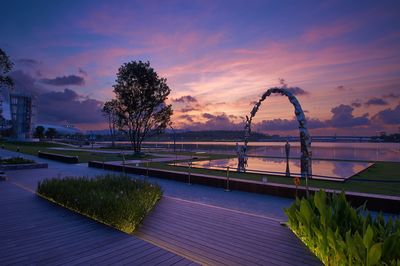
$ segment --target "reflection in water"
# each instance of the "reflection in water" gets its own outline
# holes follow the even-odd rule
[[[318,159],[331,159],[354,160],[377,161],[395,161],[400,162],[400,143],[351,143],[329,142],[314,142],[312,145],[313,158]],[[235,154],[235,143],[231,142],[183,142],[177,144],[177,150],[194,151],[203,151],[215,153],[224,153]],[[284,144],[283,142],[250,142],[248,148],[248,155],[253,156],[264,156],[285,157]],[[145,147],[169,149],[173,150],[173,142],[146,142]],[[296,158],[300,158],[300,144],[296,142],[291,142],[291,157]]]
[[[356,162],[345,162],[318,160],[312,160],[313,174],[313,178],[318,179],[341,179],[343,180],[349,178],[359,172],[370,166],[370,163]],[[285,175],[286,165],[286,159],[249,157],[248,162],[247,172],[260,173],[270,173],[278,175]],[[237,165],[237,158],[231,158],[229,159],[223,159],[200,161],[194,161],[192,167],[216,169],[224,169],[228,166],[232,169],[236,169]],[[289,165],[292,176],[300,176],[300,160],[296,159],[289,160]],[[183,163],[180,165],[187,165]]]

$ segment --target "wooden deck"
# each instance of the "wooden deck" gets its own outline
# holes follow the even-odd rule
[[[150,215],[146,217],[143,225],[136,234],[140,238],[148,241],[189,258],[202,264],[213,265],[321,265],[321,263],[287,227],[280,225],[279,221],[270,218],[187,201],[168,197],[164,197]]]
[[[48,202],[25,190],[9,182],[0,182],[0,265],[61,265],[65,264],[72,265],[78,264],[105,265],[121,265],[125,264],[134,265],[189,265],[196,264],[191,261],[159,247],[96,222]]]

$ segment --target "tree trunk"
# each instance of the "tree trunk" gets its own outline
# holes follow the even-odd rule
[[[141,150],[141,143],[139,141],[135,141],[134,146],[134,153],[136,154],[140,154]]]

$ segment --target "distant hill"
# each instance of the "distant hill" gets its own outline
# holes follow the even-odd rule
[[[176,141],[243,141],[244,137],[244,131],[234,131],[218,130],[213,131],[196,131],[180,132],[176,132]],[[147,141],[157,140],[160,141],[174,141],[174,134],[171,132],[167,132],[161,135],[147,139]],[[253,132],[250,137],[250,141],[257,141],[269,139],[272,137],[261,133]]]

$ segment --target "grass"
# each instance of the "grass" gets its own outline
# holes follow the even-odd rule
[[[71,148],[71,147],[60,144],[45,142],[1,142],[0,145],[6,149],[12,151],[17,151],[18,149],[21,153],[38,156],[37,155],[39,151],[55,154],[65,155],[70,156],[79,156],[79,162],[84,163],[90,161],[122,161],[123,159],[122,155],[117,153],[101,153],[94,150],[93,152],[84,150],[61,150],[49,149],[52,148],[56,148],[60,147]],[[138,155],[130,154],[125,156],[124,154],[125,160],[144,159],[152,157],[148,155]]]
[[[377,162],[372,166],[344,182],[339,182],[319,180],[309,180],[309,186],[311,187],[325,189],[332,189],[348,191],[368,193],[388,195],[399,196],[400,194],[400,163],[394,162]],[[230,171],[229,176],[232,178],[237,178],[247,180],[251,180],[262,181],[262,177],[267,177],[269,183],[286,184],[294,185],[293,180],[294,179],[281,176],[265,175],[249,173],[239,173],[235,171]],[[168,163],[150,163],[149,167],[167,170],[187,172],[187,167],[168,165]],[[225,177],[226,177],[226,171],[218,170],[206,169],[192,168],[190,172],[195,173]],[[381,182],[377,180],[386,180],[392,182]],[[301,180],[301,185],[305,187],[305,182]]]
[[[104,175],[91,179],[83,177],[68,177],[61,179],[47,179],[39,183],[37,189],[37,194],[41,196],[96,220],[114,227],[126,233],[131,233],[137,228],[148,212],[150,212],[162,195],[162,191],[159,186],[145,181],[135,180],[122,175]]]
[[[54,154],[58,154],[70,156],[78,156],[80,164],[81,163],[83,163],[91,161],[105,161],[103,162],[112,161],[122,161],[124,157],[120,154],[116,153],[102,153],[86,151],[56,150],[43,150],[43,151]],[[145,155],[125,154],[124,156],[125,160],[146,159],[150,158],[153,156]]]
[[[20,157],[11,157],[13,158],[1,159],[0,160],[0,164],[27,164],[36,163],[32,160],[27,159]]]
[[[54,143],[44,142],[1,142],[0,145],[3,148],[7,150],[13,151],[17,151],[19,148],[19,151],[25,154],[33,155],[37,155],[38,151],[44,151],[49,148],[58,147],[68,147],[63,145]]]

